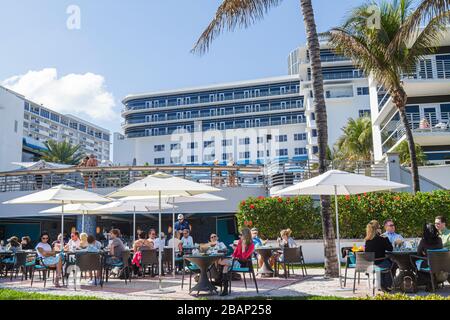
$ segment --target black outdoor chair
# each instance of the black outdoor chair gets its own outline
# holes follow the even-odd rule
[[[140,264],[142,269],[142,275],[143,279],[145,277],[146,269],[150,267],[150,275],[153,277],[155,274],[155,269],[157,268],[158,264],[158,257],[157,250],[155,249],[144,249],[146,250],[141,250],[141,260]]]
[[[35,271],[37,270],[39,274],[39,278],[44,280],[44,289],[46,286],[47,279],[50,277],[50,272],[54,273],[52,278],[54,283],[57,267],[55,266],[49,266],[45,264],[42,258],[38,257],[37,256],[35,264],[30,268],[32,268],[31,273],[31,287],[33,286],[35,275]],[[65,283],[65,278],[66,277],[62,276],[63,287]]]
[[[109,276],[110,271],[114,268],[119,268],[119,272],[118,275],[123,274],[127,275],[124,277],[125,283],[126,284],[127,284],[127,280],[131,282],[131,278],[130,257],[130,251],[125,249],[122,253],[121,258],[119,261],[111,263],[105,263],[105,272],[106,282],[108,282]]]
[[[251,258],[245,262],[241,261],[241,266],[238,268],[234,268],[235,261],[240,261],[237,259],[233,259],[231,269],[229,270],[230,274],[237,273],[242,274],[243,279],[244,281],[245,289],[247,289],[247,283],[246,279],[245,274],[250,274],[250,278],[253,278],[254,284],[257,292],[259,295],[259,291],[253,265],[252,259]],[[231,284],[232,282],[230,278],[229,285],[229,294],[231,294]]]
[[[450,272],[450,251],[447,249],[443,249],[439,250],[427,250],[427,257],[411,256],[411,262],[415,269],[419,275],[419,279],[421,274],[429,276],[429,283],[427,285],[428,287],[429,285],[434,293],[439,284],[444,284],[448,279]],[[428,262],[428,266],[420,267],[418,269],[416,262],[416,261],[420,260],[425,260]]]
[[[164,271],[164,266],[167,266],[167,272],[170,273],[173,269],[173,248],[164,248],[162,259],[163,269],[163,273]]]
[[[5,263],[5,277],[7,277],[7,274],[9,270],[10,272],[10,281],[12,281],[14,276],[15,279],[16,278],[21,270],[22,276],[21,281],[23,281],[26,276],[28,268],[27,267],[27,260],[28,254],[27,252],[19,251],[21,252],[16,252],[10,259],[9,261]]]
[[[294,269],[295,264],[301,267],[302,274],[304,277],[307,276],[307,270],[301,246],[295,248],[283,248],[283,261],[277,261],[275,268],[278,275],[280,266],[283,266],[284,274],[286,280],[290,274],[291,269],[293,274],[295,274]]]
[[[199,275],[201,271],[200,270],[198,267],[198,266],[183,258],[183,262],[182,277],[181,289],[183,289],[184,285],[184,281],[186,272],[190,273],[189,274],[189,292],[191,292],[192,284],[192,275]]]
[[[354,294],[356,290],[356,279],[357,275],[360,276],[360,273],[364,273],[367,277],[370,290],[370,278],[372,275],[372,283],[373,295],[375,295],[375,276],[377,272],[384,273],[388,273],[391,277],[393,283],[393,277],[390,268],[386,268],[375,265],[375,261],[382,261],[387,258],[383,258],[375,259],[375,252],[356,252],[356,263],[354,276],[353,289]]]
[[[76,253],[76,262],[75,264],[77,268],[76,271],[83,273],[95,271],[94,272],[95,285],[97,286],[98,281],[103,288],[103,282],[101,281],[102,277],[102,259],[99,253],[83,252],[85,253]],[[76,280],[74,276],[74,281]],[[76,284],[75,289],[76,291]]]

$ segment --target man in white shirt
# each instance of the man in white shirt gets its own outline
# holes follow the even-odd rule
[[[175,245],[175,252],[178,253],[180,252],[180,243],[182,243],[182,241],[180,239],[180,231],[175,231],[175,237],[171,238],[168,243],[168,247],[173,248]]]
[[[68,250],[79,249],[80,247],[80,243],[79,232],[76,231],[71,234],[71,238],[68,243],[65,247],[65,250],[70,251]]]
[[[183,244],[183,247],[192,247],[194,246],[193,239],[190,235],[190,233],[189,229],[184,229],[183,232],[183,238],[182,236],[181,240]]]

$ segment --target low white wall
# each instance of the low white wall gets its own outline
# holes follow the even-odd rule
[[[438,165],[436,166],[429,166],[419,167],[419,174],[424,177],[439,184],[445,188],[450,190],[450,165]]]

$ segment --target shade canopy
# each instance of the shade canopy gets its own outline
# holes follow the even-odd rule
[[[65,204],[84,203],[89,203],[110,202],[111,200],[107,198],[94,193],[64,185],[59,185],[46,190],[41,191],[25,196],[4,202],[4,204],[61,204],[63,201]]]
[[[66,168],[73,167],[73,165],[68,165],[49,162],[43,161],[45,160],[41,160],[37,162],[12,162],[13,166],[14,165],[20,166],[22,169],[31,170],[36,170],[55,169],[61,169]]]
[[[372,192],[404,188],[410,187],[407,185],[381,179],[335,170],[331,170],[321,175],[286,188],[274,193],[274,195],[336,195],[351,195]]]
[[[219,189],[203,184],[173,176],[160,172],[159,172],[133,183],[110,194],[109,197],[119,198],[131,196],[176,196],[194,196],[194,195],[220,191]]]
[[[94,213],[97,208],[101,206],[100,204],[96,203],[81,203],[79,204],[70,204],[63,206],[65,207],[60,206],[46,210],[40,212],[40,213],[59,214],[90,214]]]
[[[159,203],[155,201],[151,202],[135,201],[126,201],[122,200],[112,202],[98,207],[95,211],[98,213],[115,213],[136,212],[140,212],[159,211]],[[161,209],[169,209],[173,207],[165,203],[161,203]]]
[[[200,194],[192,196],[171,196],[167,195],[163,196],[164,202],[169,204],[182,203],[204,202],[225,201],[226,199],[222,197],[210,194],[204,193],[206,194]],[[132,196],[123,198],[119,200],[128,201],[132,201],[139,202],[152,200],[156,200],[159,198],[156,196]]]

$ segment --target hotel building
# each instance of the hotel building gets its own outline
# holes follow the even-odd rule
[[[70,115],[64,115],[38,104],[15,92],[0,86],[0,105],[4,114],[1,119],[2,123],[1,128],[5,131],[2,136],[3,145],[10,144],[12,140],[15,148],[6,150],[2,154],[2,163],[0,169],[2,171],[13,169],[11,162],[32,161],[39,156],[42,151],[46,149],[44,142],[49,140],[62,141],[67,141],[74,145],[81,145],[81,152],[88,154],[95,154],[100,161],[110,159],[110,132],[107,130],[77,117]],[[10,157],[3,156],[8,153]],[[10,119],[13,115],[15,119]],[[13,124],[14,128],[10,128]]]
[[[411,74],[403,74],[403,81],[406,93],[408,97],[406,111],[415,142],[421,146],[429,162],[436,164],[450,164],[450,68],[450,28],[440,42],[438,49],[435,54],[427,56],[420,60]],[[406,139],[404,127],[400,120],[399,113],[394,105],[390,96],[371,79],[369,79],[370,89],[371,110],[373,126],[374,152],[375,161],[381,161],[384,157],[385,153],[394,151],[399,144]]]
[[[114,138],[114,163],[124,165],[138,164],[163,165],[185,164],[190,165],[211,164],[216,160],[224,165],[231,160],[237,164],[261,164],[272,162],[313,159],[318,151],[317,142],[317,131],[312,101],[311,76],[308,53],[305,46],[295,50],[289,55],[288,62],[289,74],[285,76],[229,83],[127,96],[123,101],[125,108],[122,113],[124,134],[115,133]],[[331,147],[341,134],[341,129],[350,117],[356,118],[361,115],[370,113],[370,106],[368,82],[360,70],[356,69],[348,59],[336,55],[323,43],[321,53],[323,60],[327,107],[329,122],[329,141]]]

